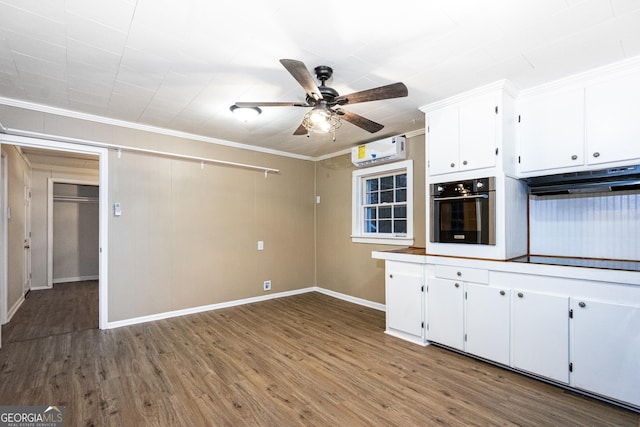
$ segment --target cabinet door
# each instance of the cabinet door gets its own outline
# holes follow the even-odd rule
[[[423,309],[423,288],[424,284],[423,273],[423,266],[418,264],[413,264],[393,262],[389,262],[387,266],[386,289],[386,306],[387,328],[414,336],[419,338],[423,336],[423,324],[424,320]]]
[[[467,170],[491,167],[495,166],[496,162],[497,134],[498,115],[496,111],[497,105],[496,95],[489,94],[461,103],[459,111],[459,125],[460,129],[459,144],[459,170]]]
[[[575,88],[570,90],[548,95],[518,101],[518,122],[517,127],[519,169],[521,173],[584,165],[584,88]]]
[[[426,154],[428,165],[429,175],[435,175],[457,171],[458,167],[459,133],[459,112],[457,106],[451,106],[430,112],[427,117],[428,129],[427,135],[428,147]]]
[[[507,365],[509,364],[510,338],[510,305],[509,290],[477,284],[465,283],[465,350],[478,356]]]
[[[571,299],[571,307],[573,311],[571,348],[573,368],[572,386],[607,396],[640,407],[640,307],[577,299]]]
[[[517,368],[565,383],[569,383],[569,298],[565,297],[520,290],[512,290],[512,328],[511,335],[512,357],[512,366]]]
[[[427,306],[428,328],[427,335],[428,340],[461,350],[464,350],[463,331],[464,322],[463,303],[463,287],[461,282],[443,279],[433,278],[428,282]]]
[[[640,158],[640,121],[637,116],[640,109],[640,72],[634,72],[609,81],[589,86],[585,90],[587,163],[598,164],[607,162],[622,161]]]

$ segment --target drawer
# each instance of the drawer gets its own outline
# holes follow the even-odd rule
[[[435,277],[460,281],[484,284],[488,284],[489,278],[488,270],[463,267],[435,265]]]

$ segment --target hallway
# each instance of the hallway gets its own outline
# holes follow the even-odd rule
[[[52,290],[35,290],[28,293],[25,301],[9,323],[2,326],[2,340],[3,346],[13,343],[62,334],[98,328],[98,280],[85,281],[55,284]]]

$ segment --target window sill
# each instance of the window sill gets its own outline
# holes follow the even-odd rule
[[[413,237],[373,237],[355,236],[351,236],[353,244],[354,243],[383,244],[386,245],[393,245],[410,246],[414,244],[414,240]]]

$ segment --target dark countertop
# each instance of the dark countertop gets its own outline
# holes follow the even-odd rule
[[[513,262],[534,264],[555,265],[577,267],[631,271],[640,271],[640,261],[628,260],[597,259],[591,258],[564,257],[556,256],[528,255],[509,260]]]

